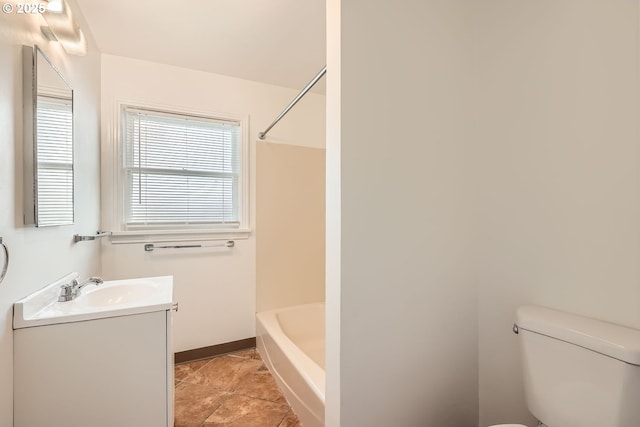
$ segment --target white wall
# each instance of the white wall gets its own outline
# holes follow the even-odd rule
[[[521,2],[497,0],[472,3],[475,59],[474,69],[474,110],[476,114],[469,144],[469,156],[474,158],[474,198],[476,257],[475,266],[479,300],[480,384],[480,426],[516,421],[535,425],[525,406],[516,336],[511,331],[515,310],[520,304],[537,304],[640,328],[640,190],[638,80],[638,1],[587,1],[577,0]]]
[[[353,0],[328,3],[328,41],[327,240],[327,335],[327,426],[472,426],[477,424],[477,316],[475,286],[469,275],[469,178],[466,166],[465,102],[468,98],[468,42],[463,2],[437,1],[426,2]]]
[[[174,294],[181,307],[174,317],[174,351],[181,351],[223,343],[255,336],[256,261],[254,232],[248,238],[236,240],[236,247],[231,250],[194,250],[145,252],[142,244],[119,244],[103,243],[103,271],[107,278],[135,277],[174,274]],[[114,112],[116,101],[137,102],[205,111],[249,116],[250,166],[250,226],[255,229],[255,143],[258,133],[264,130],[299,91],[220,75],[109,55],[104,55],[102,60],[103,192],[103,223],[106,229],[111,227],[108,207],[113,205],[111,193]],[[312,147],[324,147],[324,96],[310,93],[269,133],[269,141]]]
[[[0,286],[0,426],[13,425],[13,366],[12,303],[71,271],[77,271],[83,276],[100,274],[99,247],[95,242],[72,243],[74,233],[92,234],[99,228],[99,130],[100,58],[92,38],[74,2],[70,2],[89,42],[89,54],[84,57],[68,56],[58,44],[45,41],[38,28],[45,23],[40,15],[0,14],[0,232],[10,249],[11,261],[6,278]],[[21,48],[22,44],[29,45],[37,44],[68,79],[74,90],[75,182],[75,226],[37,228],[22,225],[22,67]]]

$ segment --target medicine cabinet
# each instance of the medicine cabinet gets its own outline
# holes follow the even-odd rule
[[[74,224],[74,160],[73,137],[73,90],[59,71],[38,47],[23,46],[23,77],[24,159],[23,163],[24,175],[24,224],[38,227]]]

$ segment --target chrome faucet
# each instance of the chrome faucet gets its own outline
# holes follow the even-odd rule
[[[99,285],[103,283],[103,279],[99,277],[92,277],[81,283],[78,282],[77,279],[73,279],[71,283],[65,284],[61,286],[60,294],[58,300],[60,302],[65,302],[73,300],[80,295],[80,291],[86,286],[93,283]]]

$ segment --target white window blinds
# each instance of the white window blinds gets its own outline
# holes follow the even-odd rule
[[[38,226],[60,225],[73,224],[74,217],[73,196],[73,154],[72,121],[72,105],[71,100],[52,97],[39,96],[37,102],[37,150],[36,154],[37,168],[37,204]]]
[[[125,222],[127,227],[143,226],[161,228],[177,228],[181,226],[198,225],[224,226],[228,228],[237,228],[240,222],[242,137],[240,122],[205,118],[143,110],[124,107],[124,138]]]

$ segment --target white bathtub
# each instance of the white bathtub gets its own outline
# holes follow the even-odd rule
[[[257,348],[265,364],[276,379],[290,405],[299,418],[304,427],[324,427],[325,379],[325,303],[314,303],[289,307],[257,313]]]

